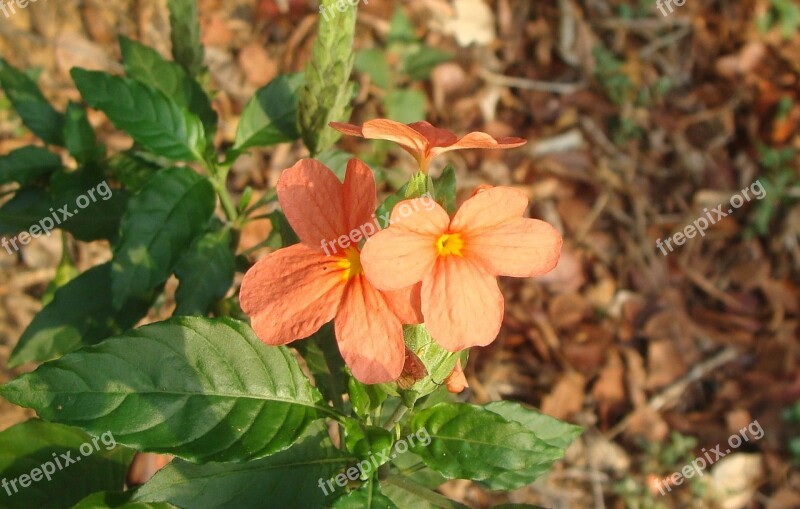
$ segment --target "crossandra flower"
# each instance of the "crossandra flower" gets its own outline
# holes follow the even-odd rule
[[[454,352],[473,346],[484,346],[495,340],[500,328],[504,311],[504,300],[497,283],[497,276],[531,277],[547,273],[555,267],[559,259],[562,242],[560,234],[546,222],[522,217],[528,207],[528,199],[522,191],[507,187],[493,187],[476,193],[463,204],[452,219],[441,206],[428,204],[423,207],[410,201],[431,199],[421,198],[398,203],[393,210],[391,226],[371,237],[363,247],[361,263],[367,277],[375,287],[387,291],[405,288],[421,281],[421,309],[426,326],[432,337],[445,349]]]
[[[386,119],[376,119],[368,121],[361,127],[351,124],[336,122],[329,123],[331,127],[345,134],[371,139],[387,140],[397,143],[418,161],[421,171],[427,173],[430,161],[437,156],[448,151],[464,149],[505,149],[518,147],[525,144],[526,140],[514,137],[495,138],[484,132],[472,132],[461,138],[449,131],[435,127],[427,122],[418,122],[410,124],[404,124]]]
[[[392,382],[400,376],[405,359],[402,323],[420,323],[418,295],[410,288],[387,292],[376,290],[363,274],[358,244],[341,243],[328,256],[321,246],[358,231],[364,231],[363,225],[371,223],[376,206],[376,188],[373,174],[365,164],[355,159],[349,162],[344,183],[340,182],[333,172],[317,161],[305,158],[282,174],[277,185],[278,200],[290,224],[302,243],[275,251],[257,262],[244,276],[240,296],[241,308],[250,316],[253,329],[262,341],[270,345],[281,345],[310,336],[332,319],[340,352],[356,378],[366,384]]]

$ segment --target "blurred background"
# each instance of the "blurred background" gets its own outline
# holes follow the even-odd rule
[[[434,176],[447,164],[455,166],[462,199],[480,184],[517,186],[531,196],[530,215],[550,222],[563,233],[566,244],[557,270],[539,279],[503,279],[507,311],[501,335],[492,346],[473,353],[466,371],[470,387],[461,397],[480,403],[503,398],[529,403],[549,414],[584,426],[587,430],[549,476],[506,496],[484,491],[465,481],[447,482],[442,491],[474,508],[507,502],[562,508],[800,508],[800,384],[798,335],[800,264],[800,5],[798,0],[680,1],[528,0],[363,0],[359,6],[353,123],[381,116],[409,123],[424,119],[460,134],[479,129],[496,136],[524,136],[530,143],[515,151],[454,151],[434,162]],[[65,0],[33,3],[7,16],[0,10],[0,55],[36,78],[46,95],[60,107],[81,99],[67,73],[74,66],[121,73],[118,34],[137,39],[169,56],[169,26],[165,0]],[[216,142],[223,149],[232,143],[241,109],[253,92],[279,74],[302,71],[315,34],[318,11],[314,0],[198,0],[215,105],[222,122]],[[66,249],[82,271],[109,258],[107,245],[79,243],[57,234],[37,239],[18,253],[0,252],[0,383],[34,366],[6,371],[6,358],[36,311]],[[368,162],[380,177],[382,193],[391,194],[414,170],[413,160],[390,144],[347,138],[323,158],[332,167],[342,167],[351,151]],[[250,186],[265,193],[283,170],[305,155],[300,142],[253,152],[234,166],[229,186],[238,193]],[[762,432],[679,486],[664,480],[700,456],[756,421]],[[0,92],[0,156],[34,140]],[[701,235],[688,239],[671,237],[722,204],[726,213],[732,196],[747,188],[750,197]],[[110,151],[124,150],[133,144],[97,111],[90,116]],[[242,236],[242,251],[259,243],[269,234],[269,220],[251,222]],[[0,400],[0,430],[28,418],[26,411]],[[151,310],[146,322],[167,318],[174,307],[170,294]],[[656,247],[670,237],[673,250]]]

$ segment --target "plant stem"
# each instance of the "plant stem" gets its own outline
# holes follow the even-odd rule
[[[400,403],[397,408],[389,418],[385,424],[384,423],[384,428],[390,430],[399,422],[409,409],[404,404]]]

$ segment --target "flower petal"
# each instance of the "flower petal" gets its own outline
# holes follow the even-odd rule
[[[429,148],[436,147],[446,147],[454,144],[458,141],[458,137],[450,131],[443,129],[437,128],[426,121],[409,124],[407,125],[421,134],[427,139]]]
[[[329,125],[332,128],[346,135],[358,136],[359,137],[364,137],[364,135],[361,127],[353,124],[338,122],[330,122]]]
[[[464,373],[460,358],[450,375],[446,378],[445,383],[448,391],[452,393],[459,393],[470,386],[469,385]]]
[[[399,144],[419,161],[424,157],[428,145],[428,141],[426,137],[417,131],[405,124],[386,119],[374,119],[366,122],[362,129],[364,137],[370,139],[379,139],[391,141]]]
[[[561,254],[562,237],[554,227],[543,221],[525,218],[516,218],[476,234],[465,235],[465,256],[470,256],[480,260],[485,269],[494,275],[521,277],[532,277],[544,274],[555,268]]]
[[[513,137],[506,137],[496,138],[484,132],[473,132],[466,135],[456,142],[448,146],[442,147],[438,147],[431,149],[431,155],[434,157],[448,151],[465,149],[507,149],[519,147],[527,143],[525,139]]]
[[[350,280],[346,286],[341,305],[335,319],[335,329],[338,345],[343,358],[357,380],[363,383],[370,384],[392,382],[400,376],[405,359],[402,326],[396,316],[389,310],[383,296],[362,275]]]
[[[360,160],[353,158],[348,162],[343,191],[343,204],[346,230],[342,233],[348,235],[354,230],[367,230],[366,225],[373,223],[371,231],[375,232],[378,228],[374,216],[377,201],[374,175],[368,166]]]
[[[260,339],[270,345],[281,345],[310,336],[336,315],[344,288],[341,269],[337,265],[337,258],[328,257],[302,244],[298,244],[269,254],[258,262],[246,274],[241,285],[240,300],[242,310],[251,317],[251,325]]]
[[[423,280],[421,296],[423,313],[426,325],[432,337],[446,350],[456,352],[472,346],[484,346],[490,344],[496,338],[501,326],[504,310],[504,301],[495,277],[485,271],[477,264],[468,259],[455,256],[439,257],[431,274]]]
[[[334,173],[320,162],[312,159],[303,159],[282,173],[277,184],[277,191],[280,204],[290,224],[302,242],[311,248],[321,251],[323,247],[323,242],[331,242],[346,232],[343,205],[343,186]]]
[[[478,233],[504,223],[511,219],[520,218],[528,208],[528,199],[524,192],[514,188],[498,186],[479,192],[464,202],[456,213],[450,226],[452,231],[466,233]]]
[[[448,214],[438,204],[427,198],[402,201],[396,205],[391,216],[391,225],[369,239],[361,252],[361,264],[367,277],[373,285],[382,290],[399,290],[418,283],[433,266],[437,255],[435,248],[436,239],[447,230],[449,219]]]
[[[383,295],[389,306],[401,322],[403,324],[418,324],[423,322],[421,310],[421,284],[419,283],[414,285],[400,290],[390,291],[384,291]]]

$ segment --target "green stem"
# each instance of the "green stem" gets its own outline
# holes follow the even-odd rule
[[[390,430],[399,422],[409,409],[404,404],[400,403],[397,408],[389,418],[384,425],[384,429]]]
[[[230,165],[225,165],[221,166],[216,164],[212,159],[206,158],[204,161],[204,165],[211,178],[211,181],[219,197],[222,207],[227,219],[233,224],[235,229],[240,229],[242,225],[239,215],[227,188],[227,177],[230,170]]]

